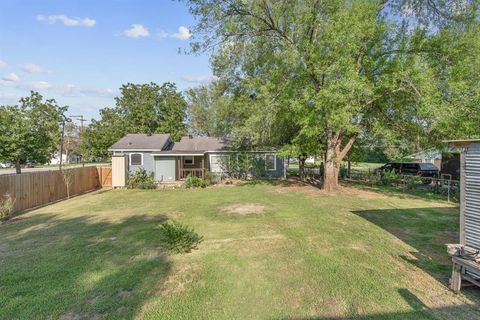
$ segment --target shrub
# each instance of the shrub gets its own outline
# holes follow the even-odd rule
[[[166,248],[170,251],[177,253],[187,253],[194,249],[197,249],[198,245],[203,241],[203,237],[197,234],[192,227],[173,221],[169,222],[166,222],[160,225],[162,240]]]
[[[375,173],[371,172],[369,172],[366,178],[367,178],[368,182],[372,184],[372,185],[376,185],[380,183],[381,181],[381,176]]]
[[[11,195],[9,194],[5,194],[4,198],[0,200],[0,220],[7,220],[14,212],[14,205],[15,201]]]
[[[188,188],[194,188],[198,187],[205,188],[207,185],[206,181],[204,179],[194,176],[190,176],[192,177],[188,177],[185,182],[185,186]]]
[[[422,177],[414,175],[407,175],[403,177],[406,185],[409,190],[414,189],[416,185],[424,183],[423,182]]]
[[[209,171],[206,171],[204,177],[204,179],[207,185],[211,185],[215,184],[219,182],[219,176],[216,174]]]
[[[157,187],[156,181],[155,181],[153,172],[148,173],[143,169],[139,169],[134,172],[129,174],[129,177],[127,183],[127,188],[130,189],[156,189]]]
[[[401,176],[397,174],[393,171],[386,171],[388,172],[384,172],[381,177],[381,184],[388,186],[393,185],[391,184],[397,185],[399,184],[401,180]]]

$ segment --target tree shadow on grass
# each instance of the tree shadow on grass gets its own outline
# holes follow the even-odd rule
[[[382,313],[364,314],[356,316],[347,317],[341,316],[327,316],[296,318],[282,318],[286,320],[300,319],[305,320],[338,320],[353,319],[376,320],[418,320],[423,319],[427,320],[448,319],[477,319],[479,312],[468,305],[456,305],[439,308],[430,308],[423,303],[417,296],[407,289],[402,288],[397,291],[403,300],[414,310],[410,311],[388,312]]]
[[[452,266],[451,259],[447,254],[446,249],[446,243],[459,243],[459,217],[458,208],[452,207],[428,207],[426,208],[396,209],[375,210],[353,211],[353,213],[382,228],[413,248],[409,256],[400,256],[401,259],[425,271],[445,286],[449,287],[449,281]],[[475,288],[461,291],[470,298],[480,303],[480,291]]]
[[[0,300],[1,318],[8,319],[56,318],[65,319],[99,319],[108,318],[129,319],[134,317],[151,294],[159,293],[171,267],[167,253],[163,250],[158,225],[167,219],[162,215],[151,216],[139,215],[118,222],[96,221],[92,216],[70,217],[49,213],[40,213],[8,225],[0,225]]]

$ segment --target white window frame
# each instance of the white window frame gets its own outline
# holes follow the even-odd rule
[[[209,169],[212,170],[212,158],[217,158],[217,160],[216,164],[219,165],[222,158],[224,159],[229,156],[228,155],[223,153],[213,153],[209,154]],[[222,171],[213,171],[211,172],[222,173],[224,172],[222,166],[221,168],[221,164],[218,169]]]
[[[137,153],[129,153],[129,165],[132,166],[132,165],[135,166],[143,166],[144,161],[143,160],[143,153],[139,153],[139,152]],[[141,155],[141,163],[140,165],[134,164],[132,164],[132,155],[137,155],[137,154]]]
[[[272,153],[268,153],[270,154],[265,154],[265,170],[268,171],[276,171],[276,154]],[[268,169],[267,164],[267,156],[271,156],[275,157],[273,159],[274,163],[272,164],[274,164],[273,169]]]
[[[183,163],[184,167],[186,165],[195,165],[195,156],[184,156],[183,159]],[[187,163],[184,161],[188,159],[186,158],[191,158],[192,162],[191,163]]]

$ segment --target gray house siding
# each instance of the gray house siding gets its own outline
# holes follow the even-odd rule
[[[130,173],[142,168],[149,173],[153,172],[157,181],[172,181],[178,179],[178,163],[180,159],[181,168],[187,169],[190,168],[201,168],[202,164],[202,157],[204,160],[204,167],[209,171],[221,175],[225,172],[222,164],[221,166],[221,157],[231,156],[235,154],[230,152],[210,152],[205,154],[205,156],[194,156],[194,165],[186,165],[183,161],[183,156],[155,156],[150,152],[140,152],[131,151],[127,152],[115,152],[115,154],[125,154],[128,158],[128,169]],[[249,171],[252,177],[280,178],[284,176],[285,163],[284,158],[280,157],[274,153],[261,153],[255,152],[248,155],[258,158],[258,169]],[[275,154],[275,170],[267,170],[265,164],[265,156],[268,154]],[[142,154],[142,165],[131,165],[131,154]]]
[[[144,169],[148,172],[154,172],[155,170],[154,161],[154,157],[152,156],[152,152],[137,152],[131,151],[133,152],[125,152],[125,153],[128,157],[128,166],[129,172],[134,172],[140,168]],[[131,154],[142,154],[142,165],[131,165]]]
[[[255,157],[258,159],[258,169],[255,170],[251,170],[250,174],[253,176],[267,177],[276,178],[280,178],[284,176],[285,162],[283,157],[279,157],[276,153],[272,152],[252,152],[247,155]],[[207,154],[207,165],[206,167],[209,171],[220,174],[224,172],[224,168],[221,162],[222,162],[221,158],[231,156],[236,153],[218,152],[211,152]],[[275,155],[275,170],[267,170],[265,163],[265,158],[267,154],[270,155]]]

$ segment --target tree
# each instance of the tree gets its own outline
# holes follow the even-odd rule
[[[459,85],[459,71],[464,70],[466,61],[475,65],[477,72],[469,72],[473,80],[478,78],[478,39],[472,39],[478,32],[478,1],[464,1],[462,6],[449,1],[391,0],[348,1],[344,0],[309,0],[303,1],[275,0],[246,1],[236,0],[189,0],[191,11],[199,20],[194,31],[197,41],[192,44],[193,51],[212,50],[212,62],[216,76],[237,88],[241,85],[263,105],[257,104],[243,127],[243,131],[252,132],[259,127],[260,119],[270,119],[268,123],[295,124],[289,126],[290,137],[280,133],[281,139],[277,138],[278,129],[271,136],[289,149],[298,152],[310,151],[313,145],[324,158],[324,190],[337,189],[340,164],[361,134],[365,132],[377,136],[390,136],[392,141],[400,135],[407,136],[425,145],[437,141],[444,132],[438,126],[440,116],[449,112],[453,98],[461,118],[466,119],[465,112],[473,106],[472,100],[478,101],[478,82],[471,81]],[[458,69],[456,78],[449,73]],[[459,62],[455,56],[463,57]]]
[[[82,143],[81,148],[83,153],[87,156],[95,156],[104,157],[108,156],[108,148],[119,139],[127,133],[170,133],[176,141],[186,132],[186,126],[184,122],[186,114],[186,103],[180,92],[178,92],[175,85],[167,82],[160,86],[154,83],[146,84],[126,84],[121,87],[121,95],[115,98],[116,104],[115,108],[105,108],[100,110],[100,120],[93,120],[82,135]]]
[[[108,148],[127,133],[123,119],[116,108],[104,108],[100,110],[100,120],[91,119],[91,123],[83,132],[81,136],[80,151],[81,149],[82,156],[89,158],[90,157],[108,157]]]
[[[44,101],[42,96],[38,93],[32,91],[29,97],[19,99],[20,105],[8,106],[0,106],[0,161],[10,162],[15,164],[17,174],[21,174],[21,165],[26,163],[29,160],[33,160],[43,163],[47,162],[58,149],[60,138],[60,123],[67,107],[59,107],[54,99],[49,99]]]
[[[232,138],[233,130],[241,128],[241,124],[248,120],[251,113],[249,107],[253,102],[252,98],[241,92],[232,93],[224,82],[220,81],[216,81],[211,83],[188,89],[185,94],[187,103],[187,123],[192,134],[203,136],[226,137]]]

